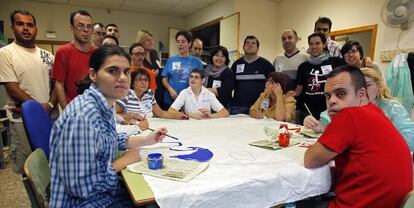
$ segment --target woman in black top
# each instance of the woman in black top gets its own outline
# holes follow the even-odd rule
[[[229,56],[228,51],[224,46],[219,46],[214,48],[211,53],[210,64],[206,66],[205,70],[206,80],[204,84],[210,91],[214,93],[222,105],[226,108],[228,108],[231,99],[234,86],[234,75],[232,70],[228,67],[229,61]]]

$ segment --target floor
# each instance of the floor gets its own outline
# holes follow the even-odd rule
[[[27,208],[32,207],[28,197],[21,180],[21,176],[14,173],[11,168],[11,163],[9,157],[9,152],[7,148],[3,151],[5,156],[6,162],[6,169],[0,169],[0,208]]]

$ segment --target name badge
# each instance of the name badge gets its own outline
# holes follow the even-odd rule
[[[245,64],[238,64],[237,66],[236,73],[243,73],[244,71]]]
[[[328,74],[333,70],[331,65],[323,65],[325,66],[321,66],[322,74],[323,75],[327,75]]]
[[[172,65],[172,70],[180,70],[181,68],[181,62],[173,62]]]
[[[221,86],[221,81],[219,80],[213,80],[212,87],[213,88],[220,88]]]
[[[263,100],[260,107],[261,109],[265,110],[269,108],[269,99],[267,98]]]
[[[276,64],[276,69],[275,67],[276,72],[282,72],[283,70],[283,64],[279,63],[280,64]]]

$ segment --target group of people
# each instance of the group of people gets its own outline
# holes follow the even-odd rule
[[[355,41],[349,41],[341,47],[329,37],[332,25],[330,18],[322,17],[315,22],[314,32],[307,38],[309,46],[307,53],[299,50],[296,45],[299,40],[298,34],[292,29],[284,31],[281,36],[284,53],[276,57],[273,63],[258,55],[259,39],[252,35],[246,37],[243,44],[244,55],[229,66],[229,51],[221,45],[211,51],[208,63],[202,62],[203,44],[202,39],[193,39],[188,31],[179,31],[175,37],[179,54],[168,59],[164,69],[160,64],[157,52],[154,48],[154,36],[148,31],[138,30],[136,43],[131,44],[128,53],[119,47],[119,28],[114,24],[94,23],[91,15],[85,10],[74,11],[70,16],[70,28],[73,33],[74,40],[58,49],[55,56],[35,45],[37,30],[35,17],[27,10],[14,10],[10,16],[11,27],[15,36],[14,42],[0,49],[0,82],[5,86],[8,97],[7,112],[10,122],[11,148],[14,172],[22,174],[24,161],[31,152],[30,146],[21,120],[20,107],[25,100],[36,99],[48,113],[54,111],[58,103],[63,110],[53,125],[50,141],[51,207],[77,207],[84,206],[115,207],[129,206],[125,190],[120,185],[117,173],[128,165],[141,160],[137,147],[154,144],[161,141],[167,132],[166,128],[157,129],[147,136],[128,138],[125,134],[116,132],[115,124],[138,124],[143,131],[149,127],[147,118],[156,117],[175,119],[195,119],[222,118],[234,114],[247,114],[254,118],[260,119],[265,117],[304,125],[323,134],[316,144],[306,151],[304,165],[308,168],[320,167],[332,160],[336,161],[335,184],[336,196],[329,206],[336,207],[397,207],[412,188],[412,160],[410,154],[414,149],[414,124],[397,99],[391,96],[384,82],[381,70],[364,55],[361,45]],[[117,159],[117,150],[128,150]],[[393,180],[394,171],[400,173],[399,180]]]

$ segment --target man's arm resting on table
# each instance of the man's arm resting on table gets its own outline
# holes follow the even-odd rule
[[[318,142],[315,143],[315,144],[310,147],[309,148],[305,153],[304,162],[304,166],[307,168],[317,168],[322,166],[326,164],[337,156],[338,154],[332,150],[322,144]]]
[[[66,95],[64,87],[64,82],[55,80],[55,93],[57,97],[59,103],[62,109],[62,110],[66,107],[67,103]]]

